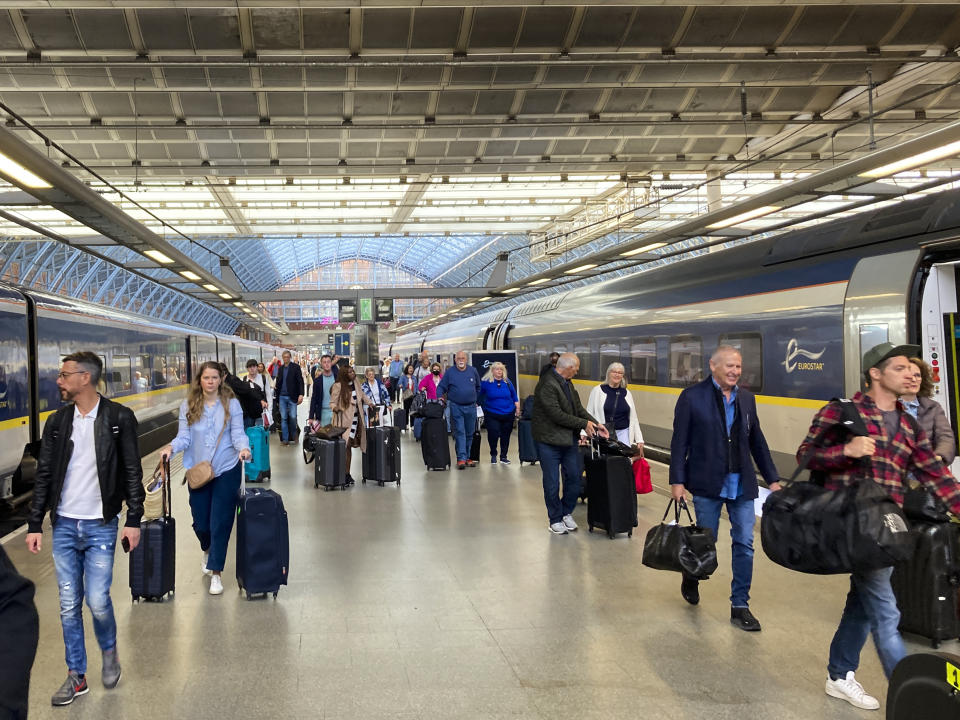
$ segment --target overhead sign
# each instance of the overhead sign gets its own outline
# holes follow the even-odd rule
[[[353,323],[357,323],[357,306],[356,301],[342,301],[338,301],[338,316],[340,324]]]
[[[335,354],[341,357],[349,357],[351,353],[350,337],[350,333],[335,333]]]
[[[375,322],[392,322],[394,319],[394,299],[377,299],[375,302]]]
[[[373,298],[359,298],[359,315],[358,322],[363,323],[373,323],[374,319]]]

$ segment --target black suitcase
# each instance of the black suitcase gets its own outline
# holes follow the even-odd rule
[[[942,523],[914,521],[911,527],[918,537],[916,549],[911,561],[894,567],[891,582],[901,614],[900,630],[930,639],[933,647],[937,648],[943,640],[960,638],[960,616],[958,612],[958,587],[960,583],[960,525],[948,522]]]
[[[422,423],[421,438],[421,449],[424,462],[428,470],[443,470],[449,468],[451,464],[450,447],[444,419],[440,418],[425,418]]]
[[[364,485],[368,479],[376,482],[382,487],[387,482],[395,482],[400,486],[400,428],[394,426],[367,428],[366,447],[366,452],[362,454],[362,481]]]
[[[469,459],[475,462],[479,462],[480,458],[481,443],[482,441],[480,430],[474,431],[474,433],[472,438]]]
[[[328,440],[314,437],[312,439],[314,451],[314,474],[315,488],[323,487],[325,491],[347,488],[346,471],[346,454],[349,450],[344,439]]]
[[[539,461],[538,451],[532,433],[532,421],[528,419],[520,419],[518,422],[518,444],[519,460],[521,465],[525,462],[533,464]]]
[[[257,488],[247,488],[244,478],[238,496],[236,558],[236,572],[238,584],[249,599],[252,595],[272,593],[276,597],[280,587],[288,583],[289,547],[288,518],[280,495],[272,490]]]
[[[163,461],[162,466],[162,517],[141,523],[141,535],[139,545],[130,553],[129,564],[129,583],[133,600],[145,599],[161,601],[168,595],[173,595],[175,587],[176,530],[175,521],[171,514],[169,488],[170,480],[169,461]]]
[[[408,422],[407,411],[403,408],[398,408],[393,411],[393,425],[403,431],[407,430]]]
[[[591,533],[595,527],[602,527],[612,539],[615,534],[625,532],[631,537],[633,528],[637,526],[637,499],[631,463],[630,459],[620,456],[609,456],[599,455],[594,452],[585,459],[588,503],[588,526]]]

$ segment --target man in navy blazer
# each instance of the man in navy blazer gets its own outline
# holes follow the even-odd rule
[[[741,374],[741,353],[733,346],[721,345],[710,358],[711,377],[685,389],[680,395],[676,404],[671,445],[670,482],[673,497],[680,500],[687,489],[692,494],[698,525],[711,529],[717,539],[721,509],[726,506],[732,527],[732,566],[731,623],[746,631],[758,631],[762,628],[748,607],[753,568],[754,501],[758,496],[758,485],[752,457],[771,490],[779,489],[778,476],[757,416],[755,397],[752,393],[736,386]],[[680,593],[691,605],[699,602],[698,579],[684,576]]]
[[[292,357],[290,351],[284,350],[282,354],[283,363],[278,370],[276,378],[275,391],[279,406],[281,417],[281,445],[297,444],[297,407],[303,402],[304,392],[304,382],[300,366],[296,363],[291,361]]]

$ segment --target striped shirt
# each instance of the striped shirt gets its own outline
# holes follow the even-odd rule
[[[843,446],[850,439],[841,425],[842,409],[839,403],[830,403],[817,412],[807,435],[797,453],[798,462],[812,450],[808,467],[812,470],[821,470],[829,474],[825,487],[835,490],[850,484],[866,475],[883,487],[898,504],[903,504],[905,475],[909,472],[919,482],[933,490],[946,504],[955,515],[960,515],[960,486],[948,469],[935,455],[929,439],[921,428],[917,428],[917,433],[905,416],[902,404],[898,400],[897,408],[900,413],[898,432],[891,439],[885,427],[882,412],[870,396],[858,392],[851,400],[864,420],[870,437],[876,441],[875,455],[857,460],[843,455]]]

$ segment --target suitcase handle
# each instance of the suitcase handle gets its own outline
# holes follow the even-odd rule
[[[163,517],[168,519],[172,517],[170,490],[170,482],[171,474],[169,457],[161,460],[162,487],[161,490],[161,510]]]

